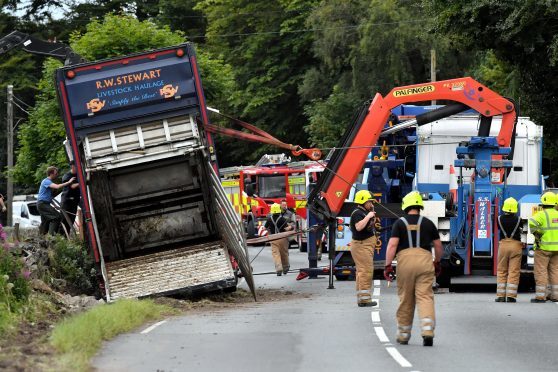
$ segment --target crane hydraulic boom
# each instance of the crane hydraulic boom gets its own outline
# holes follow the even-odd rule
[[[80,55],[76,53],[68,46],[62,43],[44,41],[22,32],[14,31],[0,39],[0,55],[5,53],[13,49],[21,46],[24,51],[34,54],[44,55],[62,60],[65,65],[71,65],[83,62],[85,61]]]
[[[416,124],[420,126],[453,115],[471,108],[480,113],[481,117],[478,136],[488,136],[492,117],[502,115],[501,129],[497,137],[497,144],[501,147],[511,147],[517,116],[514,103],[469,77],[460,78],[394,88],[384,97],[377,93],[369,106],[362,109],[355,121],[347,130],[339,147],[333,153],[326,170],[309,196],[308,201],[313,211],[326,220],[331,220],[338,215],[371,149],[377,142],[392,110],[401,104],[435,100],[447,100],[455,103],[416,117]]]

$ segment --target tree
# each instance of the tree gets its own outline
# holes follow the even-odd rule
[[[14,174],[16,181],[30,185],[37,184],[44,176],[44,170],[48,165],[67,166],[62,143],[65,137],[65,131],[58,109],[53,77],[54,71],[61,66],[60,62],[49,59],[44,64],[43,76],[40,82],[37,103],[31,112],[28,123],[23,124],[19,134],[20,146]],[[139,51],[178,44],[184,41],[181,32],[172,32],[167,28],[157,27],[154,23],[147,21],[142,22],[130,16],[107,15],[102,21],[95,20],[88,25],[84,34],[73,33],[69,42],[74,50],[88,60],[93,60],[127,54]],[[218,59],[214,58],[207,52],[199,51],[200,70],[205,79],[206,95],[209,102],[222,102],[229,96],[234,85],[230,67],[225,65]]]
[[[371,99],[376,92],[384,94],[390,91],[393,87],[430,81],[430,50],[435,49],[440,57],[438,66],[440,79],[460,76],[473,59],[455,50],[446,38],[438,38],[428,32],[431,23],[417,3],[397,0],[326,0],[313,11],[308,21],[310,27],[316,30],[313,50],[320,64],[307,72],[300,90],[302,97],[308,102],[305,109],[310,124],[305,128],[314,144],[323,147],[331,147],[336,145],[346,126],[362,103]]]
[[[199,3],[197,7],[207,18],[206,47],[215,53],[221,55],[225,62],[233,66],[235,78],[238,88],[229,101],[231,114],[260,127],[286,142],[305,145],[306,137],[302,129],[306,121],[298,94],[298,87],[305,72],[314,61],[310,49],[313,35],[306,31],[305,21],[310,11],[317,1],[305,0],[292,1],[282,0],[243,0],[235,2],[224,0],[206,0]],[[218,154],[226,154],[220,157],[224,165],[254,162],[264,152],[276,152],[279,150],[268,147],[261,147],[254,151],[254,147],[235,141],[219,139]]]
[[[501,61],[513,75],[502,73],[498,84],[506,86],[505,90],[519,92],[522,112],[534,118],[536,122],[545,126],[545,153],[558,162],[558,154],[551,150],[558,144],[558,129],[554,124],[558,111],[555,98],[558,94],[558,2],[554,0],[545,1],[529,0],[521,1],[517,0],[511,1],[488,0],[476,1],[422,0],[426,10],[435,20],[435,31],[439,34],[448,36],[463,48],[472,51],[491,51],[497,61]],[[555,171],[553,179],[558,179],[558,172]]]

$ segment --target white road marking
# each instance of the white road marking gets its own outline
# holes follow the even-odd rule
[[[388,352],[392,357],[396,361],[402,366],[400,367],[412,367],[411,363],[408,362],[399,352],[395,347],[385,347]]]
[[[165,323],[167,321],[165,320],[158,322],[150,326],[144,330],[139,333],[143,334],[146,334],[150,332],[157,327]]]
[[[375,332],[379,339],[381,343],[389,342],[389,339],[386,334],[383,328],[384,327],[374,327]]]
[[[407,368],[412,367],[412,364],[408,360],[404,358],[401,354],[389,341],[384,329],[381,325],[380,315],[379,308],[379,300],[375,299],[378,303],[373,309],[371,312],[371,319],[374,326],[374,330],[379,340],[383,345],[393,359],[402,367]],[[380,287],[375,287],[373,292],[373,296],[378,297],[380,294]],[[378,286],[380,281],[379,280],[375,280],[373,285]],[[418,371],[412,371],[415,372],[420,372]],[[374,309],[375,307],[378,309]]]
[[[380,286],[380,282],[381,284],[380,280],[374,280],[374,286]]]

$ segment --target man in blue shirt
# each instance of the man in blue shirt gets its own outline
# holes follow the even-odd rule
[[[61,220],[61,216],[59,212],[50,205],[54,196],[52,190],[58,190],[72,183],[76,179],[73,177],[65,183],[59,184],[54,183],[53,181],[58,175],[58,169],[53,166],[47,167],[47,177],[42,180],[38,194],[37,208],[41,217],[41,224],[39,230],[41,234],[49,233],[54,236],[58,231]]]

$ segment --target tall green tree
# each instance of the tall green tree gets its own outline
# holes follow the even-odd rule
[[[275,136],[287,142],[305,145],[306,137],[302,129],[306,121],[298,94],[298,87],[306,70],[315,62],[310,49],[314,35],[306,30],[305,21],[317,1],[305,0],[242,0],[234,2],[226,0],[203,0],[196,6],[207,18],[206,46],[215,53],[220,54],[225,61],[234,67],[234,74],[238,89],[229,101],[231,106],[231,113],[270,132]],[[219,139],[218,150],[225,165],[232,160],[237,164],[241,162],[245,164],[254,162],[264,152],[281,152],[277,148],[261,147],[254,152],[254,147],[237,141]]]
[[[22,127],[19,133],[20,147],[14,174],[17,181],[29,185],[35,184],[43,178],[45,168],[49,165],[67,166],[62,142],[65,136],[64,126],[59,114],[53,78],[56,68],[62,66],[60,62],[49,59],[45,62],[43,76],[40,82],[37,103],[32,110],[28,121]],[[101,21],[95,20],[88,25],[85,32],[72,34],[70,44],[74,50],[88,60],[93,60],[127,54],[139,51],[178,44],[185,41],[181,32],[173,32],[166,28],[162,28],[149,21],[140,21],[131,16],[119,16],[110,14]],[[205,78],[206,96],[209,102],[222,102],[230,95],[234,85],[231,68],[204,51],[198,51],[201,73]]]
[[[308,21],[309,27],[316,30],[313,50],[320,63],[308,71],[300,88],[301,96],[307,102],[306,111],[309,122],[306,128],[313,144],[323,147],[335,146],[357,109],[377,92],[385,94],[394,87],[430,81],[430,50],[435,49],[439,57],[438,79],[462,76],[464,70],[473,60],[454,48],[446,38],[435,37],[428,31],[433,24],[431,19],[416,2],[397,0],[324,0],[313,12]]]
[[[435,30],[441,35],[449,36],[455,43],[470,51],[491,51],[497,61],[501,61],[514,75],[501,74],[504,78],[509,77],[508,82],[500,80],[500,84],[506,85],[508,91],[515,91],[519,93],[516,101],[521,102],[521,112],[534,118],[536,122],[545,126],[545,153],[552,157],[554,162],[558,162],[558,154],[555,149],[558,144],[558,128],[554,123],[558,113],[556,98],[558,94],[558,1],[516,0],[505,1],[491,0],[473,1],[423,0],[424,7],[436,21]],[[554,171],[554,180],[558,180],[558,172]]]

